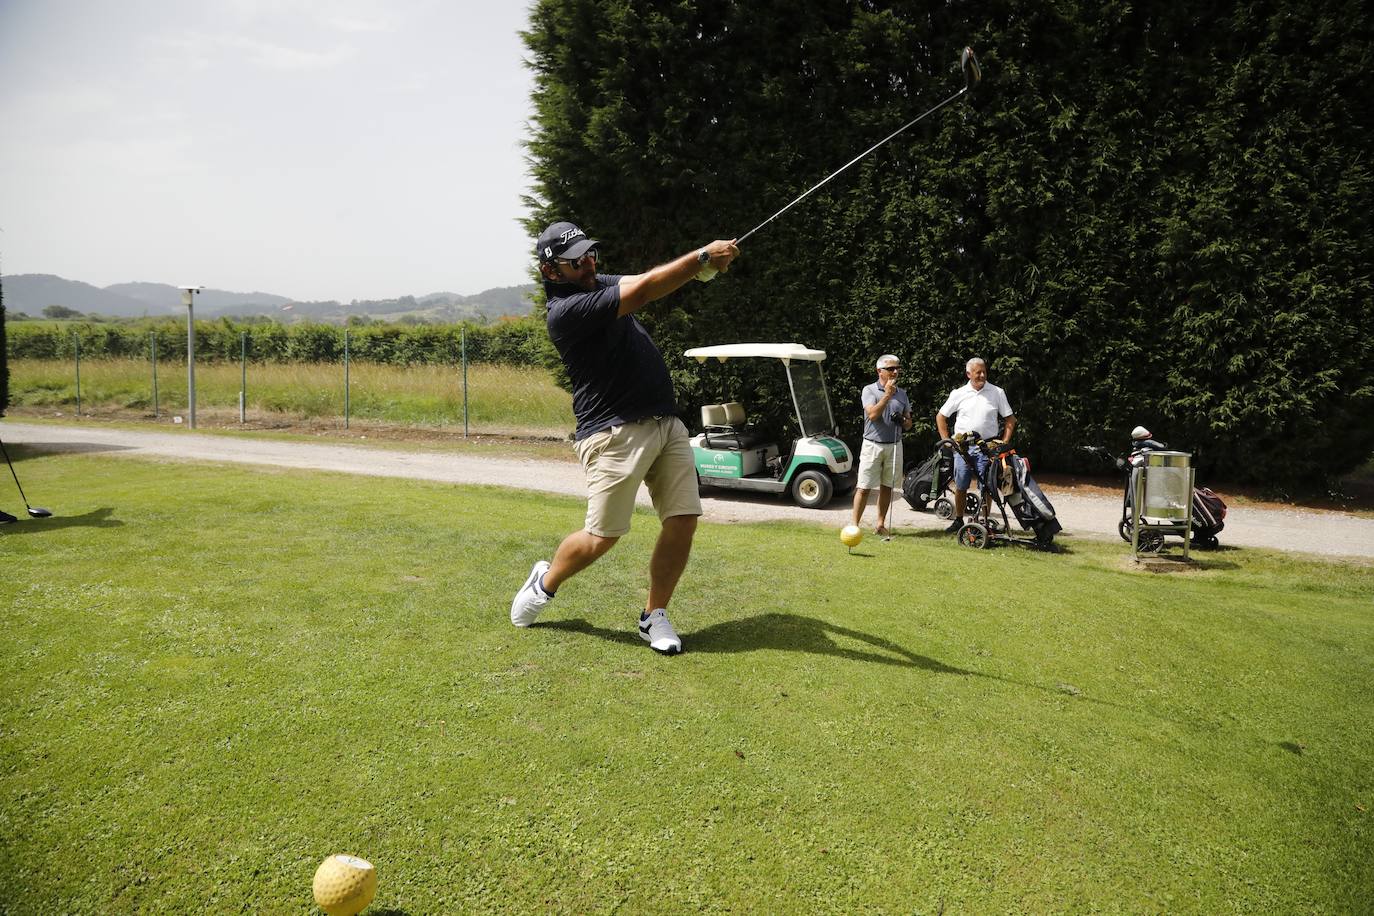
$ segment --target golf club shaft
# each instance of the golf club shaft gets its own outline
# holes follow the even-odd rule
[[[27,509],[29,505],[10,458],[2,440],[0,440],[0,453],[3,453],[7,464],[10,470]]]
[[[736,245],[741,244],[752,235],[852,166],[894,138],[925,118],[965,95],[970,90],[967,84],[957,92],[927,111],[902,126],[811,187],[781,209],[745,234],[737,239]]]

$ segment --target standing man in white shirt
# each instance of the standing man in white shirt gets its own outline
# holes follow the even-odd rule
[[[952,391],[936,416],[937,429],[942,440],[950,438],[949,420],[955,417],[954,436],[966,432],[975,432],[984,439],[1000,438],[1004,442],[1010,443],[1016,424],[1016,419],[1004,391],[998,386],[988,383],[986,362],[977,356],[966,362],[967,384]],[[975,474],[980,478],[986,467],[987,458],[977,449],[970,451],[973,466],[956,449],[954,473],[955,492],[953,521],[946,530],[952,533],[962,527],[968,487]]]

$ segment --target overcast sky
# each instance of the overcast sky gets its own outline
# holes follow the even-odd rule
[[[529,282],[532,242],[517,223],[529,182],[521,141],[528,133],[530,79],[517,31],[525,26],[529,0],[342,0],[338,3],[290,0],[0,0],[0,272],[49,273],[102,286],[131,280],[199,285],[244,292],[265,291],[303,300],[384,298],[441,291],[466,293]]]

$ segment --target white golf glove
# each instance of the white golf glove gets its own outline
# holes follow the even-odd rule
[[[720,272],[708,262],[703,264],[695,276],[695,279],[701,282],[709,282]]]

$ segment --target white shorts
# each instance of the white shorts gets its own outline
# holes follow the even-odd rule
[[[896,487],[901,463],[901,442],[877,443],[865,439],[862,444],[856,487],[865,491],[881,487]]]

